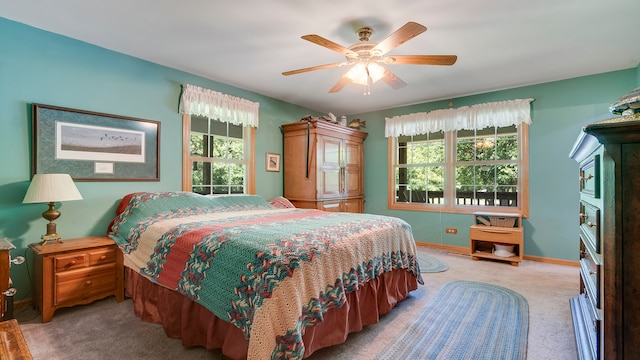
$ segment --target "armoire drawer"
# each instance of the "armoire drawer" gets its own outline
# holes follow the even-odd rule
[[[582,201],[580,203],[580,223],[581,237],[584,241],[589,243],[595,252],[599,254],[601,253],[601,242],[600,229],[601,225],[600,220],[600,209],[586,202]]]

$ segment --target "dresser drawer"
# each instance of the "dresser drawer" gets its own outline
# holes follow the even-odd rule
[[[579,344],[585,347],[580,346],[579,350],[585,351],[584,357],[579,357],[582,359],[600,359],[600,350],[602,345],[601,340],[601,320],[598,316],[598,314],[592,306],[590,302],[584,294],[580,294],[577,298],[570,300],[575,333]]]
[[[599,254],[601,253],[601,242],[600,229],[601,225],[600,220],[600,209],[586,202],[582,201],[580,203],[580,224],[581,236],[585,242],[589,243],[592,249]]]
[[[584,241],[581,237],[580,266],[580,273],[584,287],[583,291],[588,297],[594,308],[600,309],[601,307],[600,281],[601,275],[601,262],[599,257],[591,251],[588,245],[584,243]]]
[[[594,155],[593,157],[581,164],[580,169],[580,192],[595,198],[600,198],[600,155]]]
[[[80,270],[68,271],[56,274],[55,279],[55,294],[54,303],[58,305],[70,300],[76,301],[86,299],[93,298],[102,294],[109,294],[113,293],[116,286],[116,274],[115,276],[116,263],[85,268]]]

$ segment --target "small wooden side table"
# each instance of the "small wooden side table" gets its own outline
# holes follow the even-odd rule
[[[522,216],[519,214],[478,212],[474,214],[474,223],[470,228],[470,255],[473,260],[478,260],[481,258],[510,262],[512,266],[518,266],[523,259],[524,253],[524,234],[522,222]],[[514,245],[514,251],[513,255],[507,257],[497,256],[491,251],[482,251],[480,243],[491,243],[493,248],[494,244]],[[493,224],[493,219],[497,222]],[[506,224],[501,223],[502,220]]]
[[[34,300],[36,305],[42,313],[42,322],[48,322],[52,319],[54,311],[59,308],[89,303],[114,294],[118,302],[124,301],[124,289],[123,282],[124,274],[122,253],[113,240],[106,236],[90,236],[79,238],[64,240],[58,243],[43,245],[39,243],[29,245],[35,255],[34,265],[35,269],[34,275],[35,279]]]
[[[28,348],[17,321],[14,319],[3,322],[0,322],[0,359],[5,360],[31,360],[32,356]]]

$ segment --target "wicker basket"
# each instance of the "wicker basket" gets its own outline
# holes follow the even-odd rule
[[[490,219],[491,226],[509,227],[513,227],[515,226],[516,218],[514,217],[491,216],[489,216],[489,217],[489,221]]]

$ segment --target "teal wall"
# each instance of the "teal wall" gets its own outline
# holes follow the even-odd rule
[[[38,242],[47,222],[41,216],[44,204],[21,204],[29,184],[31,156],[31,102],[161,121],[160,182],[77,182],[84,200],[61,203],[62,216],[57,220],[59,232],[66,238],[104,234],[119,199],[126,193],[137,191],[171,191],[181,189],[181,118],[177,111],[181,83],[189,83],[260,103],[260,126],[257,132],[256,149],[257,193],[267,198],[282,194],[282,173],[265,172],[265,152],[283,152],[279,124],[297,121],[314,111],[190,74],[165,67],[0,18],[0,151],[3,155],[0,162],[0,236],[7,236],[16,247],[11,256],[26,255],[30,266],[31,254],[26,249],[28,244]],[[640,84],[640,68],[627,70],[455,99],[454,107],[517,98],[533,97],[533,124],[530,129],[531,215],[526,222],[525,252],[529,255],[575,260],[577,245],[575,227],[577,208],[576,178],[577,166],[567,155],[582,125],[608,116],[607,107],[611,102]],[[411,222],[417,241],[468,247],[469,215],[398,211],[387,210],[387,142],[384,136],[384,117],[448,107],[446,100],[356,115],[367,122],[368,137],[365,143],[365,208],[367,212],[398,216]],[[29,276],[25,264],[11,269],[19,300],[31,297]],[[444,227],[458,227],[458,235],[444,235]]]
[[[608,110],[609,104],[639,85],[639,68],[631,69],[512,89],[453,99],[454,107],[467,106],[481,103],[523,98],[534,98],[532,105],[532,124],[529,131],[530,181],[530,217],[523,222],[525,227],[525,254],[550,258],[577,260],[578,238],[577,231],[578,197],[577,188],[578,166],[568,155],[583,125],[595,121],[612,117]],[[365,212],[396,216],[404,219],[412,225],[416,241],[436,244],[469,247],[469,227],[472,222],[472,215],[388,210],[387,200],[387,172],[388,150],[384,132],[385,117],[448,108],[448,101],[440,101],[355,115],[367,122],[366,130],[370,133],[365,144]],[[445,233],[446,226],[459,229],[455,235]]]
[[[172,191],[181,189],[181,117],[177,112],[181,84],[188,83],[260,103],[260,125],[257,131],[256,149],[257,193],[267,198],[281,195],[283,187],[282,172],[265,172],[265,152],[282,153],[280,124],[297,121],[303,116],[314,112],[308,109],[138,59],[1,18],[0,20],[0,117],[0,236],[8,238],[18,248],[11,252],[11,256],[26,255],[30,260],[31,252],[26,251],[28,244],[40,241],[40,236],[45,233],[46,221],[40,215],[46,208],[46,204],[21,204],[30,181],[31,145],[31,102],[145,119],[161,121],[160,182],[76,182],[84,200],[60,203],[61,217],[56,221],[59,233],[68,238],[104,234],[113,215],[117,200],[127,193],[137,191]],[[30,287],[25,265],[13,266],[12,275],[18,294],[15,299],[31,298]]]

